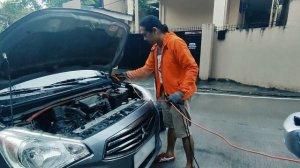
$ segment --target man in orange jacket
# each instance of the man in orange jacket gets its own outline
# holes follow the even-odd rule
[[[190,118],[190,113],[189,101],[194,92],[197,90],[196,84],[196,80],[198,73],[198,67],[187,46],[184,40],[180,38],[173,33],[169,32],[167,26],[161,24],[157,17],[153,16],[147,16],[140,22],[140,30],[143,35],[145,40],[149,42],[153,46],[146,62],[144,66],[136,70],[129,71],[123,75],[130,79],[138,79],[146,77],[154,73],[155,75],[156,96],[158,100],[167,100],[171,102],[181,109],[184,112],[186,116]],[[178,138],[182,138],[184,148],[186,155],[187,162],[186,166],[187,168],[194,167],[193,162],[193,158],[194,142],[189,130],[190,123],[182,117],[170,103],[163,103],[162,101],[161,105],[164,123],[168,129],[167,146],[167,151],[157,156],[155,162],[163,162],[176,160],[174,151],[176,139]]]

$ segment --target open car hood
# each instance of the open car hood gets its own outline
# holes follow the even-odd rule
[[[12,85],[35,78],[51,74],[65,71],[91,69],[102,70],[110,72],[120,62],[124,45],[126,41],[129,30],[129,26],[118,20],[108,16],[94,12],[81,10],[69,9],[46,9],[31,13],[18,21],[5,30],[0,36],[0,89],[7,88],[9,83],[9,74],[11,77]],[[2,56],[7,55],[7,60]]]

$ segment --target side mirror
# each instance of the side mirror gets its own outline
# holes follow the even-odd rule
[[[285,144],[289,151],[295,155],[299,158],[300,158],[300,112],[299,112],[289,115],[288,117],[284,122],[283,127],[284,125],[284,140]]]

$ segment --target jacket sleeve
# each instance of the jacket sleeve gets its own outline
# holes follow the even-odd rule
[[[183,69],[185,73],[185,77],[183,81],[180,83],[179,90],[180,91],[186,95],[193,91],[191,86],[195,85],[198,73],[198,66],[190,52],[190,51],[188,48],[186,42],[181,39],[175,39],[173,45],[174,43],[174,54],[179,64]]]
[[[153,73],[154,69],[154,59],[152,53],[151,51],[144,66],[135,70],[129,71],[127,73],[127,77],[132,80],[134,79],[138,79],[147,77],[151,75]]]

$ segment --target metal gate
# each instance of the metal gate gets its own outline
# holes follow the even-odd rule
[[[149,43],[144,40],[142,35],[140,34],[130,34],[128,38],[127,42],[125,46],[123,58],[118,67],[120,69],[135,69],[141,67],[145,64],[145,62],[148,57],[151,47]]]
[[[144,41],[143,36],[140,34],[130,34],[128,38],[128,40],[125,46],[123,59],[122,60],[119,65],[119,69],[135,69],[141,67],[145,64],[145,62],[148,57],[151,47],[148,43],[148,42]],[[184,40],[187,44],[197,64],[199,65],[200,61],[201,39],[201,31],[176,31],[175,34]]]
[[[191,53],[199,67],[200,62],[201,44],[201,38],[202,32],[200,31],[179,31],[174,33],[178,36],[184,40],[187,44],[189,48]]]

